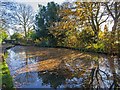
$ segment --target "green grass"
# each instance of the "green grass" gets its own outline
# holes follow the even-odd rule
[[[6,85],[6,88],[10,90],[13,90],[13,81],[11,80],[13,80],[10,74],[10,72],[6,63],[7,62],[0,62],[0,87],[2,87],[2,84]]]

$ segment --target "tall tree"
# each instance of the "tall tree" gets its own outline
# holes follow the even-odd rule
[[[57,29],[66,31],[64,30],[84,30],[84,28],[89,26],[91,29],[92,27],[92,29],[94,33],[94,41],[96,44],[99,38],[98,37],[100,30],[100,26],[105,22],[106,22],[109,16],[107,14],[105,10],[106,9],[103,5],[102,7],[102,3],[98,2],[94,3],[96,2],[89,2],[91,3],[85,2],[76,2],[72,3],[66,2],[67,3],[63,3],[60,10],[59,15],[61,18],[61,20],[60,21],[55,23],[54,30]],[[93,38],[92,36],[91,38]],[[105,16],[107,17],[104,17]]]
[[[106,22],[109,17],[109,15],[107,15],[106,10],[106,6],[105,8],[102,4],[104,3],[98,2],[75,2],[76,6],[77,4],[76,8],[76,12],[79,17],[82,17],[80,18],[85,24],[82,25],[87,25],[91,26],[91,27],[94,32],[95,42],[99,41],[98,40],[98,35],[100,30],[100,26],[105,22]]]
[[[22,27],[24,32],[24,35],[26,38],[28,33],[26,32],[30,32],[28,31],[33,27],[34,19],[32,7],[28,5],[24,4],[20,4],[17,6],[17,10],[15,12],[14,10],[14,15],[16,18],[18,24]]]
[[[72,43],[70,41],[72,40],[67,40],[71,38],[70,34],[71,35],[73,35],[73,32],[76,33],[75,29],[76,23],[75,25],[76,22],[74,18],[73,16],[72,18],[71,3],[67,2],[66,2],[62,4],[59,9],[58,14],[59,18],[57,22],[56,20],[53,24],[54,25],[51,25],[49,29],[52,33],[57,39],[58,43],[58,45],[65,45],[65,46],[69,44],[67,43]]]
[[[49,43],[50,42],[53,42],[50,40],[54,40],[54,44],[56,42],[55,39],[54,35],[49,31],[49,27],[52,26],[54,26],[53,22],[57,21],[58,19],[58,15],[57,14],[59,9],[59,5],[53,2],[50,2],[46,5],[48,6],[45,6],[39,5],[39,11],[37,15],[36,16],[36,30],[38,38],[47,39]]]

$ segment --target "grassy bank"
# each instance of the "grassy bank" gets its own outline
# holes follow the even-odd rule
[[[2,45],[2,47],[1,46],[0,48],[2,48],[2,51],[0,54],[1,59],[0,62],[0,88],[3,88],[7,90],[13,90],[13,80],[11,74],[10,76],[10,72],[8,66],[6,62],[6,57],[7,59],[8,53],[6,51],[8,47],[12,47],[14,45],[10,45],[6,44],[7,45]],[[3,53],[4,53],[4,54],[3,55]]]
[[[0,81],[3,81],[1,82],[0,83],[1,86],[2,84],[2,88],[6,88],[12,90],[13,90],[12,87],[13,89],[13,85],[12,76],[11,78],[10,72],[6,63],[7,62],[0,62],[0,67],[1,69],[0,78],[1,76]]]

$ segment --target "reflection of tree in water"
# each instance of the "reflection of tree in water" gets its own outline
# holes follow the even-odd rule
[[[16,77],[15,76],[15,81],[17,82],[15,82],[17,86],[21,86],[27,84],[35,82],[37,78],[37,73],[33,72],[25,72],[27,73],[23,73],[19,75]],[[23,63],[21,67],[26,66],[28,67],[29,64],[33,62],[29,60],[35,60],[37,59],[33,59],[29,58],[29,54],[26,48],[24,50],[25,53],[24,52],[24,57],[25,55],[24,60],[26,62]]]
[[[42,79],[43,83],[43,85],[51,85],[52,88],[58,88],[60,85],[65,84],[66,79],[68,75],[66,74],[70,72],[66,70],[63,71],[61,70],[54,70],[52,71],[48,71],[41,73],[43,72],[38,72],[39,77]]]
[[[80,88],[84,87],[83,84],[84,82],[85,84],[85,78],[87,78],[90,76],[85,74],[90,72],[86,72],[83,70],[78,71],[77,69],[77,72],[75,68],[72,72],[70,69],[66,68],[64,60],[63,60],[61,64],[59,64],[61,65],[57,67],[59,68],[51,71],[38,72],[38,75],[41,80],[42,78],[43,85],[49,85],[53,88],[58,88],[62,85],[64,86],[62,87],[69,88],[77,88],[75,87]],[[84,68],[85,70],[87,69],[85,68]]]
[[[99,66],[100,64],[98,60],[98,66],[94,68],[91,69],[91,72],[89,80],[90,80],[89,84],[87,86],[91,88],[99,88],[97,89],[104,88],[109,88],[111,90],[112,88],[116,88],[115,89],[119,87],[120,87],[119,85],[120,83],[120,78],[119,80],[120,76],[119,78],[117,74],[116,75],[116,70],[114,62],[114,57],[110,57],[109,55],[108,60],[108,62],[110,70],[110,71],[108,74],[107,72],[100,69]],[[110,76],[110,72],[112,75],[113,76]],[[108,83],[109,81],[111,83]],[[107,80],[108,82],[106,82]]]
[[[42,79],[43,83],[43,85],[49,85],[53,88],[57,88],[61,86],[59,85],[63,85],[65,87],[75,87],[76,85],[76,88],[79,84],[79,87],[82,85],[84,78],[89,77],[87,75],[85,76],[83,75],[87,72],[84,72],[84,70],[80,70],[80,71],[75,68],[74,69],[75,66],[73,62],[71,63],[73,64],[69,66],[72,66],[74,67],[72,67],[71,68],[74,70],[71,71],[70,67],[69,68],[66,68],[65,64],[66,66],[66,64],[64,60],[63,60],[60,65],[59,67],[58,65],[58,68],[54,70],[50,71],[40,72],[38,72],[39,77]],[[84,68],[85,69],[86,71],[86,68]],[[74,80],[75,79],[77,80]]]
[[[16,87],[20,87],[26,85],[26,84],[30,84],[36,81],[37,79],[37,73],[33,72],[26,72],[28,73],[23,73],[14,78],[15,84]]]
[[[110,68],[113,76],[112,76],[113,81],[110,87],[110,89],[113,88],[117,89],[119,87],[120,88],[119,84],[120,84],[120,78],[119,75],[116,73],[116,68],[115,68],[115,61],[113,56],[109,57],[108,61],[109,61]],[[119,63],[118,64],[119,64]],[[118,65],[119,66],[119,65]],[[119,68],[119,67],[118,67]]]
[[[65,67],[65,64],[64,59],[59,66],[55,69],[51,71],[47,70],[49,71],[39,72],[38,71],[38,75],[41,80],[42,78],[43,85],[50,85],[50,87],[55,89],[58,88],[62,88],[59,86],[64,85],[62,87],[66,88],[69,87],[69,83],[72,84],[70,86],[72,86],[73,83],[75,83],[75,85],[79,84],[74,82],[76,82],[79,82],[77,81],[76,81],[71,80],[75,77],[80,76],[78,74],[78,73],[70,71],[69,69]],[[79,79],[81,77],[77,78]]]

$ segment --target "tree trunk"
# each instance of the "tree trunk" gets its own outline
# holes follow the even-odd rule
[[[26,27],[24,26],[25,37],[26,39],[27,35]]]

